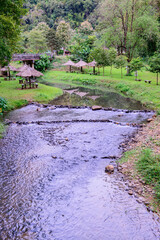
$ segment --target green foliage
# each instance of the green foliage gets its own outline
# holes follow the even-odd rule
[[[40,60],[35,61],[35,69],[39,71],[43,72],[51,66],[51,61],[49,56],[45,54],[40,56]]]
[[[94,79],[89,79],[75,78],[77,79],[73,79],[72,82],[79,83],[85,85],[95,85],[96,84],[96,80]]]
[[[25,0],[25,7],[29,9],[28,15],[24,17],[25,23],[25,30],[30,30],[34,28],[38,23],[43,21],[44,19],[48,25],[52,28],[52,27],[55,29],[57,25],[57,21],[60,19],[66,19],[64,20],[70,23],[70,24],[73,28],[77,27],[84,21],[85,21],[94,10],[98,4],[99,0],[77,0],[79,1],[71,0],[54,0],[50,1],[42,0],[36,1],[28,0],[30,1]]]
[[[2,138],[5,131],[5,125],[4,124],[0,122],[0,138]]]
[[[137,0],[138,1],[119,0],[117,3],[117,0],[109,0],[103,1],[99,4],[99,24],[98,28],[99,32],[99,35],[101,39],[101,43],[107,47],[113,47],[117,48],[119,54],[125,54],[129,62],[141,52],[147,52],[147,46],[149,41],[153,41],[158,40],[159,36],[159,24],[157,20],[157,13],[156,9],[151,5],[149,1],[145,1]]]
[[[144,150],[143,150],[139,160],[137,161],[136,165],[138,170],[143,177],[146,183],[149,184],[155,184],[156,196],[160,202],[160,155],[154,155],[151,149],[146,149]]]
[[[53,50],[59,50],[60,46],[60,41],[58,37],[56,35],[56,31],[53,29],[49,29],[49,30],[46,35],[47,44],[48,46],[51,50],[53,53]]]
[[[133,90],[130,89],[130,87],[123,83],[120,83],[116,85],[116,88],[121,92],[130,96],[132,96],[134,94]]]
[[[84,61],[88,62],[89,56],[94,44],[95,40],[95,36],[83,36],[82,38],[82,36],[78,34],[74,37],[73,41],[73,45],[69,46],[71,47],[69,48],[72,54],[72,60],[74,61],[78,61],[82,59]]]
[[[78,30],[80,34],[89,35],[91,35],[93,32],[93,28],[91,24],[87,21],[83,21],[85,22],[82,22]]]
[[[4,0],[6,1],[1,1],[0,14],[0,64],[3,65],[7,65],[11,58],[13,52],[15,51],[16,47],[16,43],[17,43],[20,31],[21,17],[25,12],[23,8],[23,1],[21,0]]]
[[[3,113],[3,112],[8,110],[7,102],[5,98],[0,97],[0,110],[1,108],[0,115],[4,114]]]
[[[64,21],[60,21],[57,27],[56,32],[56,36],[59,40],[59,42],[60,46],[66,48],[66,47],[68,44],[70,40],[71,36],[71,29],[69,23],[68,23]]]
[[[123,76],[122,68],[124,68],[127,64],[127,60],[126,56],[122,55],[120,55],[116,57],[115,62],[114,64],[116,68],[120,68],[121,70],[121,79]]]
[[[159,73],[160,71],[160,53],[158,52],[156,52],[149,60],[150,71],[154,72],[155,73]]]
[[[144,65],[141,58],[139,57],[137,58],[133,58],[131,62],[129,63],[128,67],[130,68],[130,72],[132,72],[140,70]]]
[[[95,60],[96,61],[98,66],[102,66],[104,67],[109,65],[107,51],[108,50],[100,47],[97,47],[93,49],[90,54],[89,59],[91,61]]]

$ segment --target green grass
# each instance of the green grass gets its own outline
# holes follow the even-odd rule
[[[155,189],[156,200],[157,199],[159,203],[160,201],[160,155],[157,155],[153,154],[152,150],[148,148],[148,149],[143,150],[137,162],[136,161],[136,166],[138,170],[138,171],[141,175],[147,184],[153,185]]]
[[[4,98],[8,101],[9,109],[12,109],[20,107],[26,104],[31,101],[36,101],[42,103],[47,103],[51,100],[52,100],[56,97],[62,94],[62,90],[57,88],[50,87],[42,84],[39,84],[38,88],[32,89],[21,89],[21,85],[19,84],[18,80],[14,81],[4,81],[2,77],[1,79],[0,88],[0,96]]]
[[[0,122],[0,137],[1,139],[4,133],[5,133],[6,127],[3,123]]]
[[[105,71],[105,76],[102,76],[102,69],[100,69],[101,73],[100,76],[91,75],[87,74],[67,73],[64,71],[53,71],[51,70],[46,72],[41,80],[41,81],[46,82],[50,84],[64,84],[70,86],[86,86],[92,88],[103,89],[101,90],[113,89],[118,92],[124,96],[133,98],[133,99],[141,101],[146,107],[154,109],[160,111],[160,85],[156,86],[156,74],[149,72],[145,70],[138,72],[138,78],[143,80],[141,82],[135,81],[135,76],[125,76],[121,80],[120,70],[113,68],[112,75],[111,77],[110,72],[110,68],[106,66]],[[152,80],[151,84],[145,83],[144,80]],[[89,71],[85,68],[85,72]],[[125,69],[124,72],[125,74]]]

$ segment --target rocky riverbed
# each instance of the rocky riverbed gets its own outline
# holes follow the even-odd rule
[[[129,111],[105,109],[94,111],[89,108],[56,108],[52,106],[42,106],[33,104],[12,112],[6,116],[6,121],[9,125],[6,136],[0,142],[0,190],[0,239],[7,240],[21,240],[25,239],[32,240],[100,240],[156,240],[160,238],[160,222],[157,215],[148,211],[145,205],[138,202],[136,197],[128,193],[128,188],[123,181],[123,175],[117,173],[115,160],[120,157],[124,149],[124,144],[132,139],[137,132],[140,125],[153,115],[153,112],[137,111]],[[108,164],[112,164],[115,168],[114,174],[109,174],[105,173],[105,168]]]

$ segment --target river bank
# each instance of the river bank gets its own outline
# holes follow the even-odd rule
[[[156,179],[156,173],[153,171],[159,171],[159,167],[160,145],[160,116],[156,116],[151,119],[147,124],[144,124],[142,129],[140,130],[131,143],[126,146],[126,151],[120,161],[119,167],[119,171],[123,173],[127,182],[129,187],[130,193],[140,198],[140,202],[142,202],[148,206],[148,210],[156,211],[159,215],[160,213],[159,192],[159,188],[156,187],[159,181],[158,176]],[[155,176],[152,176],[151,180],[152,180],[150,184],[147,184],[147,181],[145,177],[145,171],[148,171],[148,176],[152,174],[150,172],[148,169],[144,168],[143,171],[138,171],[138,166],[137,162],[141,159],[144,152],[148,150],[152,152],[151,158],[157,157],[158,165],[154,166],[152,162],[150,162],[150,167]],[[147,156],[144,156],[146,160],[147,160]]]

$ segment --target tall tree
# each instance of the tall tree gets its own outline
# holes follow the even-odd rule
[[[10,61],[12,54],[14,51],[16,47],[16,43],[17,43],[20,32],[21,17],[24,13],[25,15],[25,10],[23,8],[23,0],[0,0],[0,48],[0,65],[4,65],[8,63]]]
[[[99,12],[100,18],[99,28],[103,37],[103,43],[108,47],[114,46],[113,47],[117,48],[119,54],[126,54],[129,63],[135,55],[136,56],[138,49],[142,48],[147,47],[148,40],[156,39],[154,37],[159,35],[159,23],[158,25],[156,10],[150,4],[150,0],[106,0],[101,3],[99,8]]]
[[[47,43],[48,46],[51,50],[53,53],[53,50],[57,50],[55,51],[59,50],[60,46],[60,42],[58,37],[56,35],[56,31],[54,29],[50,29],[47,33],[46,35]]]
[[[157,52],[150,58],[149,63],[150,67],[150,71],[156,73],[157,75],[157,86],[158,84],[158,80],[159,82],[158,76],[160,72],[160,53],[158,52]]]
[[[69,23],[68,23],[63,20],[64,21],[60,21],[57,27],[56,34],[56,35],[60,42],[60,44],[64,49],[64,53],[65,51],[65,50],[68,44],[71,37],[71,29]]]

